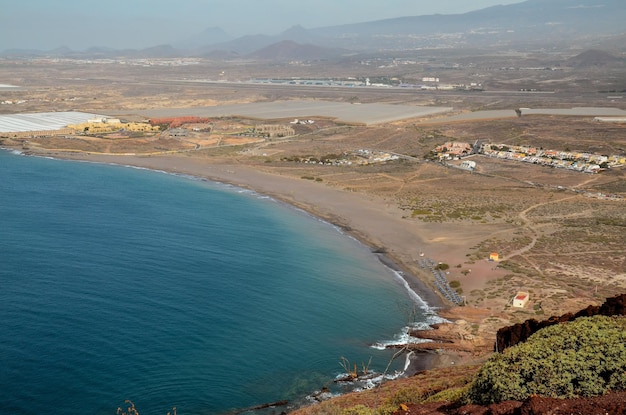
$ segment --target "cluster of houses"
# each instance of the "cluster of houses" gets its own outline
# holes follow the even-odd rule
[[[27,100],[2,100],[4,101],[0,101],[0,105],[16,105],[23,104],[27,102]]]
[[[97,117],[93,117],[82,123],[76,124],[68,124],[67,127],[77,133],[100,134],[121,131],[158,133],[160,130],[159,126],[154,126],[147,123],[127,122],[121,120],[117,118]]]
[[[280,125],[259,125],[254,127],[254,133],[258,136],[266,137],[270,138],[283,137],[288,137],[296,135],[294,129],[288,126]]]
[[[463,142],[447,142],[435,148],[435,153],[440,161],[451,160],[458,160],[471,154],[481,154],[489,157],[537,164],[589,173],[595,173],[607,168],[622,166],[626,166],[626,155],[599,155],[591,153],[580,152],[551,150],[529,146],[516,146],[501,144],[482,143],[478,141],[473,145]],[[471,170],[475,169],[475,163],[465,162],[461,167]]]
[[[473,147],[469,143],[463,142],[448,142],[436,147],[435,151],[438,155],[440,160],[447,159],[457,159],[468,155],[473,153]]]
[[[385,162],[398,160],[399,156],[390,153],[374,151],[366,149],[360,149],[350,152],[345,152],[339,155],[330,155],[319,157],[308,156],[302,157],[292,157],[284,158],[285,161],[294,161],[309,164],[317,164],[339,166],[361,165],[365,165]]]
[[[313,124],[314,122],[314,120],[309,120],[311,119],[305,120],[300,120],[296,118],[297,119],[295,119],[289,123],[292,124]]]
[[[550,150],[527,146],[511,146],[499,144],[482,144],[480,152],[484,155],[497,158],[531,163],[572,170],[589,173],[595,173],[607,168],[626,165],[626,156],[620,156],[616,155],[610,156],[578,152]]]

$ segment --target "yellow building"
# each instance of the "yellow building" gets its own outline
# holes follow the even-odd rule
[[[139,123],[133,122],[127,123],[123,123],[118,119],[108,119],[104,121],[96,119],[92,119],[87,122],[79,124],[69,125],[67,127],[79,132],[83,132],[91,134],[100,134],[114,132],[122,130],[134,132],[148,132],[155,133],[160,131],[160,128],[147,123]]]

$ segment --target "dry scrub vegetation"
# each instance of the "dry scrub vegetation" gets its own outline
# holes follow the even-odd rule
[[[589,119],[535,116],[526,118],[427,126],[409,122],[368,128],[352,127],[332,138],[309,135],[306,140],[295,140],[274,146],[280,154],[325,154],[359,148],[398,152],[418,158],[360,167],[306,165],[285,162],[277,157],[263,157],[263,168],[295,177],[312,177],[322,181],[327,185],[376,196],[402,209],[406,220],[431,224],[434,231],[452,238],[474,237],[474,242],[464,253],[464,258],[450,260],[452,279],[460,281],[460,289],[470,305],[487,308],[511,322],[519,321],[537,315],[554,315],[595,303],[626,289],[626,233],[626,211],[623,199],[605,200],[597,196],[608,193],[626,196],[624,171],[614,170],[592,175],[533,165],[475,157],[478,166],[475,174],[422,160],[429,150],[443,142],[484,140],[608,154],[619,153],[626,147],[626,128],[622,125],[601,126]],[[505,260],[493,266],[505,271],[492,278],[473,274],[467,271],[484,261],[495,250]],[[518,288],[531,292],[532,303],[527,309],[514,311],[509,306],[510,297]]]

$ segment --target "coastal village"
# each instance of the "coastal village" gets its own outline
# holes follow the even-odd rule
[[[166,152],[196,150],[223,145],[243,145],[253,143],[267,143],[277,139],[297,139],[301,132],[295,129],[304,125],[310,127],[315,124],[315,120],[294,120],[287,125],[279,122],[258,124],[218,119],[212,120],[200,117],[180,117],[158,118],[136,121],[129,121],[114,117],[96,115],[78,122],[63,124],[53,129],[35,130],[29,126],[22,128],[11,120],[4,122],[9,127],[0,132],[0,137],[19,139],[62,136],[97,137],[105,139],[150,138],[156,139],[164,135],[190,145],[188,149],[170,150]],[[622,154],[597,154],[572,150],[568,148],[564,150],[549,149],[528,145],[514,145],[493,143],[494,138],[477,140],[473,143],[457,141],[448,141],[436,147],[424,158],[475,172],[480,171],[479,160],[471,158],[478,155],[503,160],[526,163],[587,173],[599,173],[607,169],[626,166],[626,157]],[[414,157],[404,154],[364,148],[321,156],[303,156],[293,155],[282,157],[283,161],[334,166],[364,165],[391,162]],[[78,113],[52,113],[30,114],[32,123],[45,125],[55,118],[62,120],[66,117],[76,118]],[[255,154],[247,148],[244,153]],[[262,151],[258,155],[267,154]]]
[[[484,143],[479,140],[474,145],[464,142],[447,142],[435,148],[433,156],[442,162],[461,159],[470,155],[478,154],[500,159],[528,163],[557,168],[562,168],[587,173],[598,173],[608,168],[621,167],[626,165],[626,155],[602,155],[566,150],[562,151],[526,146]],[[476,163],[467,163],[461,166],[473,171],[476,167]]]

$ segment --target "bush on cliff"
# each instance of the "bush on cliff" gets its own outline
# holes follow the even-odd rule
[[[541,330],[534,334],[524,343],[519,344],[491,357],[478,373],[468,392],[471,401],[480,404],[488,404],[508,400],[523,400],[532,395],[539,395],[557,398],[586,397],[603,394],[611,390],[626,390],[626,317],[615,317],[595,316],[578,319],[572,322],[554,325]]]

